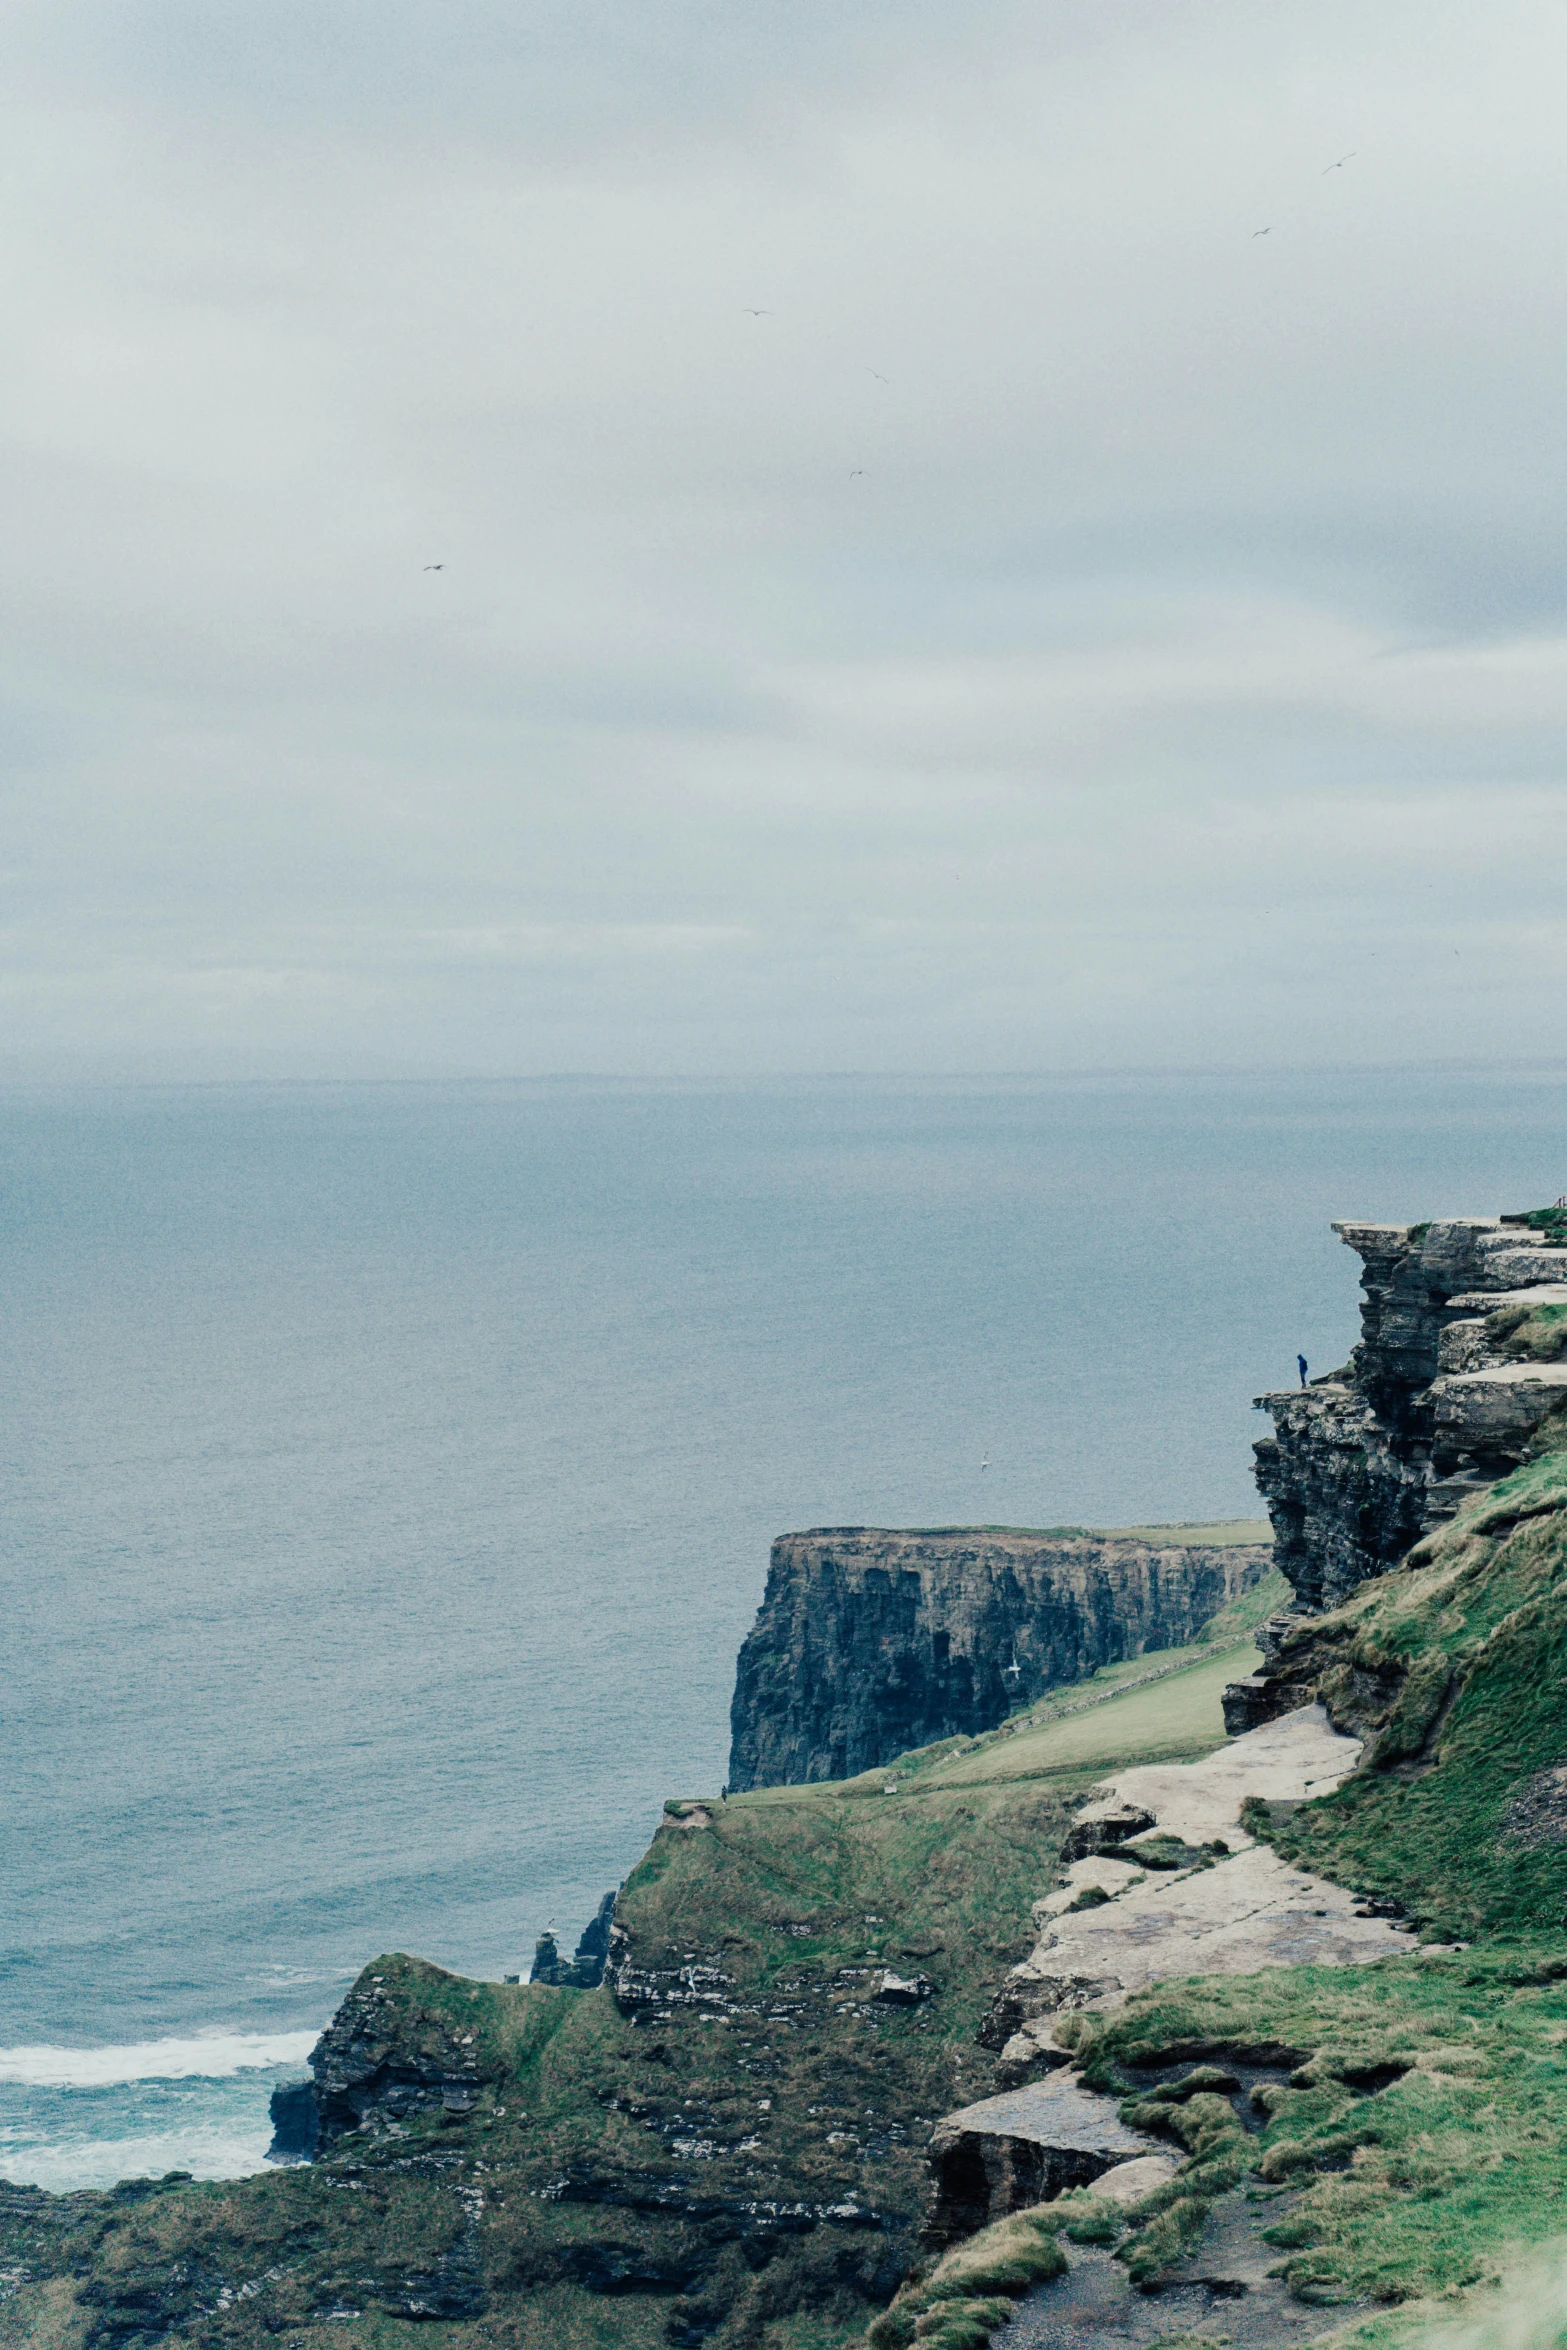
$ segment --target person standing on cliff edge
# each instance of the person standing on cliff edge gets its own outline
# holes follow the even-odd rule
[[[1302,1354],[1297,1355],[1301,1388],[1305,1388],[1308,1384],[1308,1367],[1307,1358]]]

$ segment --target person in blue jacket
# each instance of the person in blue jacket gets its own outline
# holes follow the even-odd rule
[[[1307,1358],[1302,1354],[1297,1355],[1301,1388],[1305,1388],[1308,1384],[1308,1367]]]

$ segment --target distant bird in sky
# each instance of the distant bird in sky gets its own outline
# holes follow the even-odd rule
[[[849,476],[852,479],[865,477],[867,469],[851,469]]]
[[[869,371],[875,380],[884,384],[890,383],[888,379],[873,369]]]
[[[426,572],[444,570],[445,566],[443,562],[442,563],[429,564],[423,567]]]
[[[1352,151],[1331,165],[1326,167],[1320,176],[1327,176],[1333,171],[1343,168],[1348,161],[1354,159],[1359,151]]]
[[[980,1466],[981,1471],[988,1470],[990,1465],[988,1455],[983,1457]]]
[[[774,315],[770,310],[746,307],[743,314],[755,317],[769,316]]]
[[[1265,236],[1271,233],[1271,227],[1265,227],[1253,232],[1253,238]]]

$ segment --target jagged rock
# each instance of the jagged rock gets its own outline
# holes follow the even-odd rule
[[[1057,2040],[1050,2017],[1040,2017],[1024,2023],[1005,2043],[1000,2052],[996,2077],[997,2089],[1004,2090],[1020,2086],[1031,2074],[1070,2067],[1074,2054]]]
[[[627,1958],[616,1967],[612,1980],[613,1993],[621,2014],[630,2017],[641,2017],[672,2010],[693,2009],[724,2010],[734,1989],[734,1977],[716,1966],[692,1962],[664,1969],[639,1968]]]
[[[1308,1612],[1335,1607],[1367,1578],[1398,1562],[1422,1534],[1442,1523],[1470,1496],[1526,1459],[1542,1421],[1567,1405],[1567,1362],[1513,1358],[1518,1345],[1555,1347],[1548,1308],[1567,1303],[1567,1256],[1515,1220],[1463,1218],[1404,1227],[1341,1222],[1333,1227],[1363,1261],[1362,1337],[1348,1366],[1330,1379],[1257,1398],[1273,1419],[1273,1434],[1256,1445],[1257,1479],[1275,1529],[1274,1559]],[[1236,1722],[1249,1720],[1244,1692],[1233,1702]]]
[[[930,1997],[932,1988],[928,1978],[922,1975],[913,1979],[903,1977],[889,1970],[883,1973],[880,1985],[875,1994],[877,2000],[885,2005],[909,2007],[917,2006]]]
[[[1086,2186],[1131,2159],[1160,2155],[1157,2141],[1120,2123],[1113,2100],[1083,2090],[1076,2073],[1061,2073],[1032,2086],[980,2101],[944,2117],[938,2124],[929,2150],[936,2198],[926,2233],[933,2244],[948,2244],[1012,2212],[1038,2204],[1070,2188]]]
[[[307,2081],[278,2088],[272,2092],[269,2108],[273,2137],[266,2158],[268,2162],[284,2164],[311,2161],[316,2151],[321,2133],[314,2082]]]
[[[740,1653],[732,1711],[732,1789],[850,1777],[940,1738],[984,1732],[1048,1688],[1085,1677],[1102,1665],[1189,1640],[1207,1619],[1270,1571],[1271,1552],[1260,1542],[1190,1543],[1065,1531],[1035,1534],[988,1529],[912,1532],[851,1528],[787,1535],[774,1543],[763,1607]]]
[[[1130,1838],[1144,1833],[1155,1825],[1154,1816],[1142,1808],[1110,1800],[1085,1806],[1062,1848],[1062,1862],[1069,1863],[1111,1851]]]
[[[1273,1419],[1274,1435],[1256,1444],[1256,1480],[1274,1525],[1274,1559],[1307,1611],[1336,1605],[1367,1577],[1396,1562],[1420,1535],[1425,1519],[1428,1456],[1406,1458],[1393,1431],[1382,1423],[1368,1400],[1344,1383],[1334,1383],[1257,1398]]]
[[[561,1960],[557,1939],[551,1930],[539,1935],[529,1982],[586,1989],[596,1988],[603,1980],[610,1949],[617,1895],[613,1890],[605,1894],[594,1917],[580,1939],[572,1962]]]
[[[1313,1688],[1309,1680],[1292,1679],[1275,1671],[1246,1676],[1226,1686],[1222,1694],[1221,1704],[1225,1731],[1232,1737],[1240,1737],[1312,1702]]]
[[[388,1996],[379,1977],[360,1977],[310,2054],[321,2151],[328,2150],[345,2135],[362,2128],[378,2132],[419,2112],[440,2110],[457,2116],[471,2109],[489,2074],[482,2071],[473,2047],[451,2028],[431,2024],[411,2030],[405,2004]]]

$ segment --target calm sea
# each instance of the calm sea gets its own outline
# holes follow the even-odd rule
[[[366,1958],[399,1947],[484,1976],[524,1968],[546,1922],[573,1934],[641,1853],[666,1795],[723,1781],[733,1657],[760,1597],[771,1535],[816,1524],[1137,1522],[1251,1515],[1252,1393],[1343,1358],[1355,1336],[1356,1265],[1326,1231],[1331,1215],[1395,1218],[1532,1205],[1567,1189],[1563,1073],[1450,1071],[1277,1077],[139,1089],[1,1094],[4,1822],[0,1878],[0,2174],[62,2187],[180,2166],[208,2176],[255,2168],[267,2141],[266,2106]]]

